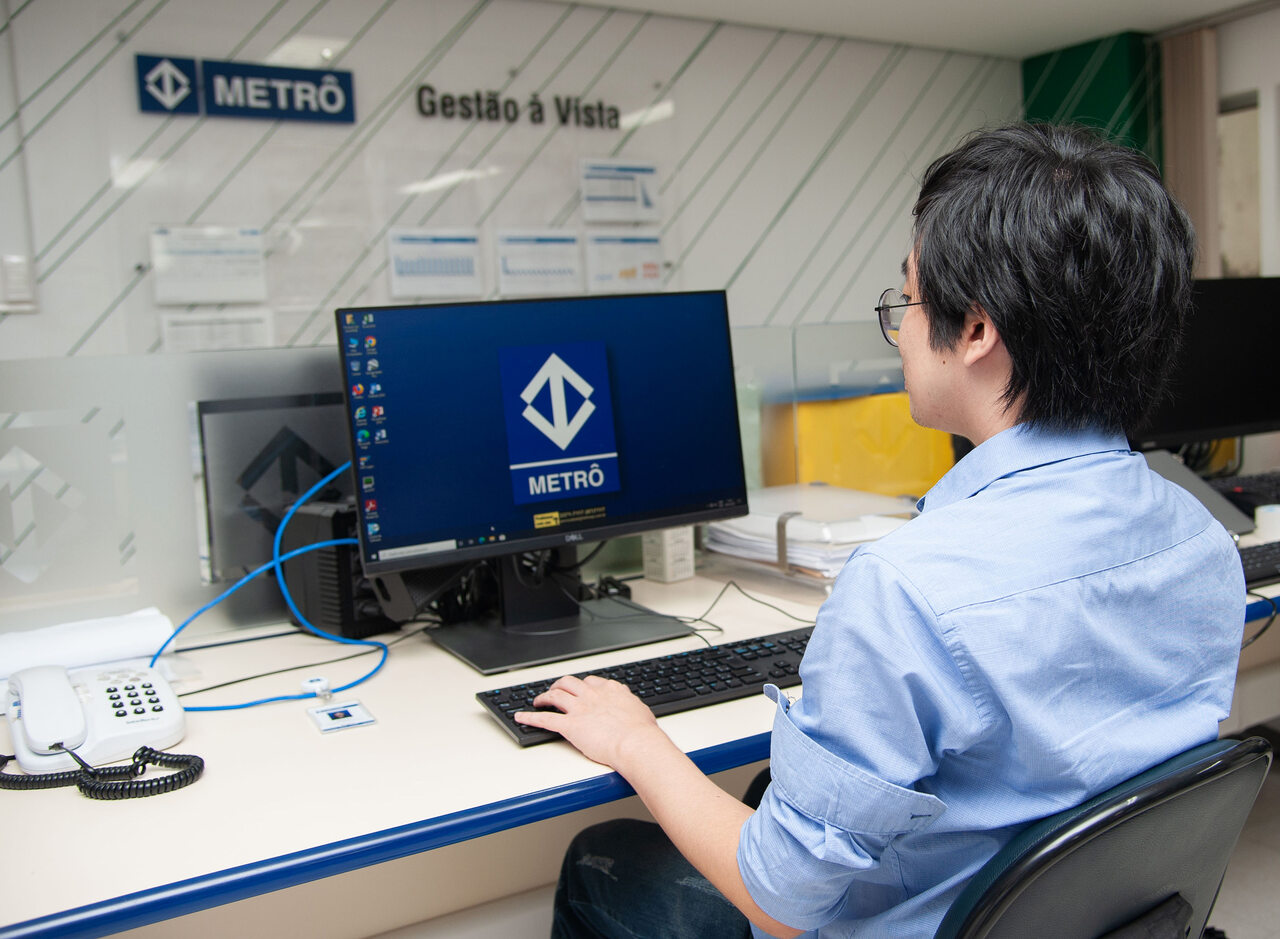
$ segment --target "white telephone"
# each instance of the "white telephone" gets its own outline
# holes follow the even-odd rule
[[[21,670],[9,677],[7,717],[18,766],[31,775],[79,769],[77,762],[65,750],[74,750],[86,763],[95,766],[130,758],[141,745],[162,749],[181,741],[185,728],[185,713],[167,682],[155,669],[138,667],[100,667],[77,670],[73,675],[61,666],[39,666]]]

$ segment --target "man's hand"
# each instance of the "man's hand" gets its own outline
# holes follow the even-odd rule
[[[517,712],[513,717],[517,722],[558,732],[590,759],[614,769],[628,781],[683,855],[753,922],[771,936],[796,937],[803,932],[775,921],[758,907],[742,881],[736,858],[740,828],[753,811],[715,785],[661,730],[651,710],[623,684],[594,675],[583,679],[566,675],[533,701],[536,707],[555,707],[558,711]]]
[[[625,749],[633,753],[638,745],[657,738],[666,741],[650,709],[621,682],[590,675],[584,679],[566,675],[533,701],[537,707],[554,707],[560,712],[544,711],[517,712],[513,717],[517,722],[558,732],[590,759],[619,771]]]

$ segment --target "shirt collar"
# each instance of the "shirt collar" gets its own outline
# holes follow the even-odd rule
[[[1070,430],[1050,429],[1024,424],[1018,424],[992,437],[966,455],[917,502],[919,512],[935,510],[974,495],[998,479],[1023,470],[1093,453],[1130,450],[1127,439],[1123,433],[1098,429]]]

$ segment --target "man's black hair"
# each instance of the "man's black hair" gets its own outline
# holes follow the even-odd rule
[[[1191,301],[1195,239],[1187,215],[1162,185],[1157,169],[1143,154],[1106,140],[1085,128],[1042,124],[1019,124],[975,134],[927,169],[915,207],[916,283],[930,321],[930,345],[937,351],[955,348],[967,312],[978,306],[988,313],[1012,358],[1012,373],[1003,398],[1022,422],[1066,428],[1097,426],[1132,432],[1160,400]]]

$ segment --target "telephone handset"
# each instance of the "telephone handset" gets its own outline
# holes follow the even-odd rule
[[[19,671],[9,678],[7,718],[17,763],[29,775],[79,770],[79,765],[66,750],[73,750],[85,763],[95,766],[131,758],[140,746],[163,748],[181,741],[185,728],[185,713],[167,682],[154,668],[104,667],[77,670],[74,676],[61,666],[38,666]]]

